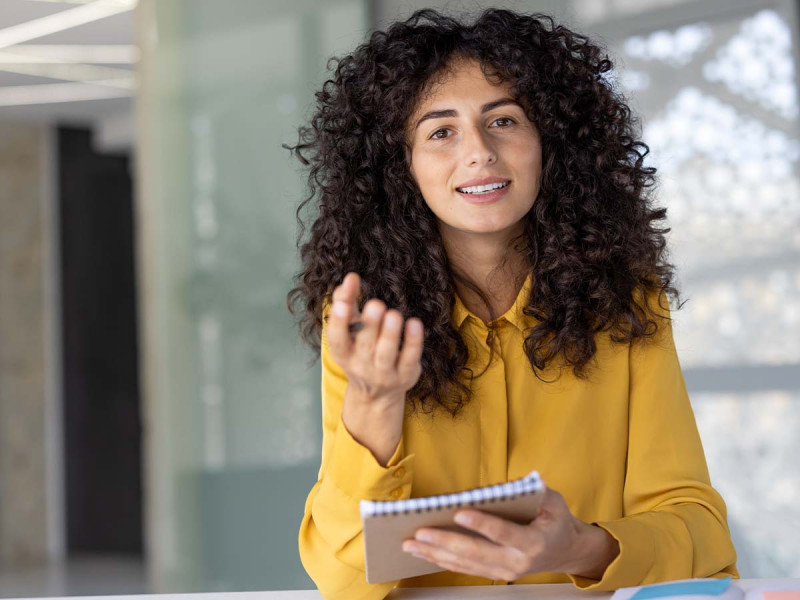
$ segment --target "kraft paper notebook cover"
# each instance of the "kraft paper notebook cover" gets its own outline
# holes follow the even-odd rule
[[[360,501],[360,509],[364,533],[366,568],[366,578],[369,583],[378,583],[442,571],[441,567],[402,551],[402,541],[413,538],[417,529],[424,527],[436,527],[474,535],[478,534],[454,524],[453,517],[459,509],[469,507],[522,523],[533,521],[539,510],[545,487],[537,472],[533,471],[524,478],[510,482],[451,494],[395,501]]]

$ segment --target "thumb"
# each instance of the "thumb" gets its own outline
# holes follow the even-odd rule
[[[354,314],[358,314],[357,306],[358,298],[361,287],[361,283],[360,276],[354,272],[350,272],[346,274],[342,284],[342,300],[353,307]]]
[[[557,518],[571,513],[564,498],[558,491],[548,487],[545,490],[544,495],[537,519]]]

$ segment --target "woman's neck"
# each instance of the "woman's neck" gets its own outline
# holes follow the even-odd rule
[[[512,307],[530,269],[525,254],[510,249],[511,242],[519,234],[491,235],[479,235],[450,231],[442,231],[443,243],[453,270],[478,286],[489,302],[489,308],[477,293],[457,280],[454,282],[456,291],[467,309],[487,323],[494,317],[499,317]]]

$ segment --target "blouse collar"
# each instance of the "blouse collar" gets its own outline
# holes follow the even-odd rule
[[[523,308],[526,306],[529,299],[532,282],[532,274],[528,273],[524,282],[513,305],[501,316],[495,320],[495,324],[504,319],[516,327],[521,331],[531,328],[535,322],[534,318],[523,313]],[[479,328],[487,328],[481,319],[468,310],[459,296],[458,293],[454,293],[455,299],[452,314],[453,322],[457,329],[460,329],[465,320],[470,317]]]

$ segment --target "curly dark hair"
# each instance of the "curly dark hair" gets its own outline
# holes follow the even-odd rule
[[[524,348],[536,377],[556,357],[579,378],[587,379],[587,366],[596,352],[595,333],[608,330],[615,344],[653,336],[659,327],[653,316],[669,319],[666,312],[651,309],[648,298],[680,294],[672,284],[674,268],[667,260],[666,228],[653,226],[666,218],[666,209],[650,206],[656,168],[642,166],[649,147],[637,139],[639,122],[606,74],[614,67],[602,48],[544,15],[487,9],[471,25],[427,8],[372,35],[350,54],[328,61],[336,70],[316,94],[317,106],[308,126],[300,127],[297,145],[285,145],[308,169],[309,196],[297,208],[302,268],[287,299],[290,312],[298,316],[302,339],[319,351],[324,304],[348,271],[358,272],[362,279],[362,299],[379,298],[405,316],[420,318],[426,328],[421,377],[407,395],[408,402],[427,411],[441,406],[454,416],[470,397],[467,345],[451,321],[456,279],[464,282],[448,260],[434,215],[427,205],[408,165],[407,122],[428,86],[457,59],[477,60],[486,75],[510,84],[513,98],[521,103],[540,134],[542,150],[541,190],[526,218],[523,244],[514,243],[514,250],[525,254],[532,273],[532,288],[524,312],[539,322],[525,334]],[[311,202],[310,227],[306,229],[301,215]]]

